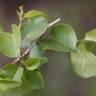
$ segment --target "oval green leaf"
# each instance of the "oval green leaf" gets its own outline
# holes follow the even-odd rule
[[[6,56],[11,57],[18,57],[20,54],[20,50],[21,38],[20,33],[17,26],[16,25],[12,25],[12,33],[10,33],[0,32],[0,52]]]
[[[29,58],[24,62],[27,69],[28,70],[34,70],[38,68],[39,66],[40,68],[41,63],[41,59],[39,58]]]
[[[48,21],[43,17],[39,17],[41,16],[33,18],[32,19],[28,19],[24,25],[23,23],[21,30],[24,40],[25,43],[26,41],[29,42],[27,41],[32,42],[34,40],[38,39],[38,38],[46,32],[48,25]],[[24,43],[23,45],[25,45]]]
[[[76,35],[74,30],[70,25],[64,24],[58,24],[60,25],[56,25],[52,27],[51,31],[51,35],[52,39],[60,43],[72,51],[74,51],[76,48],[77,40]]]
[[[77,51],[76,52],[72,52],[71,55],[71,59],[73,67],[76,73],[80,76],[84,78],[88,78],[91,77],[96,76],[96,56],[91,52],[87,50],[86,49],[84,44],[80,44],[77,48]]]
[[[28,83],[32,89],[39,89],[44,87],[44,82],[42,74],[38,71],[28,71],[24,74],[26,75],[26,79]]]

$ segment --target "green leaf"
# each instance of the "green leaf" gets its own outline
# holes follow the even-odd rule
[[[14,25],[13,23],[12,27],[12,31],[13,35],[12,33],[14,42],[12,43],[15,43],[15,47],[16,45],[15,49],[17,53],[17,56],[20,55],[20,51],[21,41],[21,35],[17,25]]]
[[[17,87],[21,85],[21,81],[23,74],[23,70],[20,66],[17,70],[17,66],[16,65],[8,64],[6,66],[5,65],[3,69],[1,69],[0,74],[0,90],[2,91],[6,91],[13,88]]]
[[[17,53],[15,55],[14,49],[13,47],[15,47],[11,45],[13,45],[12,38],[11,34],[9,33],[0,33],[0,52],[5,55],[9,56],[13,56],[16,55]]]
[[[0,89],[1,91],[5,91],[9,89],[11,89],[15,87],[19,86],[21,85],[17,82],[11,79],[6,79],[8,78],[4,79],[0,78]]]
[[[96,29],[94,29],[89,32],[87,32],[85,36],[85,40],[87,40],[91,41],[96,42]]]
[[[22,81],[23,73],[23,68],[21,67],[19,67],[16,72],[13,78],[13,80],[20,82]]]
[[[39,16],[42,16],[48,19],[48,16],[44,13],[40,11],[34,10],[30,11],[29,11],[25,14],[25,18],[31,18]]]
[[[44,87],[44,82],[43,77],[39,71],[28,71],[25,73],[28,84],[30,85],[32,89],[39,89]]]
[[[22,46],[22,48],[26,48],[30,47],[30,43],[28,39],[23,39],[25,40],[22,40],[21,48]]]
[[[23,68],[19,67],[18,70],[16,65],[8,64],[6,66],[5,65],[3,69],[1,69],[0,74],[0,90],[3,91],[3,90],[6,91],[13,88],[18,87],[21,85],[21,80],[23,76]]]
[[[77,43],[80,44],[82,44],[80,43],[84,44],[87,50],[95,54],[96,54],[96,42],[91,41],[87,40],[81,40]]]
[[[34,70],[41,66],[42,64],[47,62],[46,56],[45,58],[43,55],[44,53],[42,48],[39,46],[34,42],[32,45],[30,52],[29,57],[24,63],[25,63],[27,69],[30,70]]]
[[[38,68],[39,66],[40,68],[41,63],[41,59],[39,58],[28,58],[25,62],[25,63],[27,70],[34,70]]]
[[[41,46],[38,45],[34,42],[31,46],[30,55],[29,53],[29,58],[42,58],[44,54],[44,52]]]
[[[65,46],[59,42],[52,39],[43,39],[43,41],[42,39],[40,43],[44,48],[45,50],[49,49],[61,52],[69,52],[70,50]]]
[[[60,25],[56,25],[52,27],[51,32],[52,39],[58,42],[59,43],[60,43],[66,47],[67,48],[71,50],[72,51],[74,51],[76,48],[77,40],[76,35],[74,30],[70,25],[64,24],[58,24]]]
[[[25,94],[29,93],[32,89],[31,90],[30,86],[29,84],[28,86],[29,82],[27,82],[25,78],[24,79],[21,85],[11,89],[4,91],[1,90],[0,92],[0,96],[25,96]]]
[[[23,77],[22,80],[23,78],[21,86],[20,85],[19,90],[23,93],[21,94],[25,94],[24,95],[32,91],[32,87],[27,80],[25,75],[27,75],[25,73],[27,72],[25,72]]]
[[[0,52],[5,55],[9,57],[18,57],[20,54],[20,41],[21,43],[20,37],[20,33],[17,26],[16,25],[12,25],[12,33],[8,33],[2,32],[0,34]]]
[[[5,78],[13,78],[14,74],[16,73],[17,67],[15,64],[8,64],[6,65],[5,65],[3,69],[0,70],[0,77]]]
[[[96,76],[96,56],[91,52],[86,49],[84,44],[79,44],[79,46],[77,48],[77,52],[72,52],[71,54],[71,58],[74,69],[76,73],[80,76],[84,78],[88,78],[91,77]]]
[[[34,40],[38,39],[40,36],[44,34],[47,29],[48,25],[48,21],[43,17],[34,17],[36,18],[28,19],[25,24],[22,25],[21,31],[24,38],[24,42],[27,42],[25,41],[29,42],[28,41],[31,42]],[[24,45],[24,44],[23,43],[23,45]]]

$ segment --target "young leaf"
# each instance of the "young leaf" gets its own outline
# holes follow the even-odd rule
[[[15,65],[9,64],[5,66],[0,72],[0,89],[1,91],[6,90],[13,89],[11,88],[19,87],[21,84],[21,80],[23,72],[22,73],[22,68],[17,69],[17,66]]]
[[[31,19],[28,19],[25,24],[22,25],[21,31],[25,41],[29,41],[30,42],[37,39],[42,35],[44,34],[47,29],[48,25],[48,23],[47,19],[46,19],[43,17],[42,17],[38,16],[40,17],[35,17]]]
[[[76,52],[72,52],[71,54],[71,58],[74,69],[76,73],[80,76],[84,78],[88,78],[91,77],[96,76],[96,56],[91,52],[87,50],[86,49],[84,44],[79,44],[78,48],[77,46],[77,51]]]
[[[0,73],[0,77],[5,78],[13,78],[13,77],[17,70],[17,66],[14,64],[15,65],[11,64],[6,64],[8,65],[5,65],[3,69],[1,69]]]
[[[26,14],[25,12],[25,18],[32,18],[38,16],[42,16],[48,19],[48,16],[44,13],[40,11],[34,10],[30,11],[29,10]]]
[[[13,23],[12,28],[12,33],[14,42],[16,47],[15,50],[16,50],[18,55],[20,55],[20,51],[21,41],[21,35],[17,25],[14,25]]]
[[[91,31],[86,33],[85,38],[85,40],[87,40],[91,41],[96,42],[96,29],[95,29]]]
[[[95,54],[96,54],[96,42],[91,41],[87,40],[81,40],[77,43],[82,44],[80,43],[84,44],[87,50]]]
[[[0,52],[5,55],[9,57],[18,57],[20,54],[20,41],[21,43],[20,37],[20,33],[17,26],[16,25],[12,25],[12,30],[13,32],[12,33],[8,33],[2,32],[0,34]]]
[[[13,78],[13,80],[20,82],[22,81],[23,73],[23,68],[21,67],[19,67],[16,72]]]
[[[32,89],[39,89],[44,87],[44,82],[43,77],[39,71],[27,71],[25,74],[26,78],[28,83]]]
[[[16,87],[21,85],[17,82],[11,79],[4,79],[0,78],[0,90],[3,91],[7,91],[9,89],[15,88]]]
[[[28,58],[25,62],[25,63],[27,70],[34,70],[38,68],[39,66],[40,68],[41,63],[41,59],[39,58]]]
[[[43,54],[43,49],[35,43],[33,43],[30,51],[29,58],[24,62],[26,66],[27,69],[30,70],[34,70],[41,66],[43,63],[47,62],[47,59],[43,56],[44,52]]]
[[[51,39],[44,39],[42,40],[41,40],[40,44],[43,46],[45,50],[49,49],[61,52],[69,52],[70,50],[65,46],[61,43],[55,40]]]
[[[58,42],[63,45],[67,48],[71,50],[72,51],[74,51],[76,48],[77,40],[76,35],[74,30],[70,25],[64,24],[58,24],[60,25],[56,25],[52,27],[51,32],[52,39]]]
[[[42,59],[44,52],[41,46],[37,45],[35,42],[30,46],[32,46],[30,51],[29,58],[38,58],[39,57],[40,58],[41,57]]]

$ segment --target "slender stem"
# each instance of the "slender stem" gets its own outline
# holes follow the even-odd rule
[[[20,56],[13,61],[12,60],[12,64],[13,64],[17,63],[20,59],[20,57],[24,57],[27,53],[28,55],[29,50],[30,52],[31,46],[21,55],[23,56]],[[55,24],[59,22],[60,20],[60,18],[57,19],[48,25],[48,27],[50,27]],[[21,25],[20,24],[20,26],[21,26]]]
[[[59,22],[59,21],[62,19],[58,18],[57,19],[48,25],[48,27],[50,27],[55,24]]]
[[[22,58],[23,57],[30,51],[31,47],[31,46],[22,54]]]

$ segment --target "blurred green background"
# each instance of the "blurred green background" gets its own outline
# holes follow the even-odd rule
[[[18,23],[18,17],[17,19],[16,11],[21,1],[23,3],[25,11],[35,9],[43,11],[49,15],[52,19],[48,22],[50,22],[58,17],[61,18],[61,22],[63,22],[69,24],[74,27],[74,28],[79,39],[83,38],[85,33],[86,32],[94,28],[96,28],[96,0],[0,0],[0,25],[2,25],[6,31],[10,31],[10,24],[14,23]],[[70,60],[70,55],[69,53],[65,53],[65,54],[53,51],[49,51],[46,55],[47,55],[49,59],[49,63],[44,65],[43,65],[41,69],[44,76],[45,82],[45,87],[44,89],[36,90],[33,91],[29,94],[26,96],[96,96],[96,78],[84,79],[76,75],[72,67]],[[2,65],[6,62],[10,62],[9,58],[5,57],[2,55],[0,55],[0,64]]]

